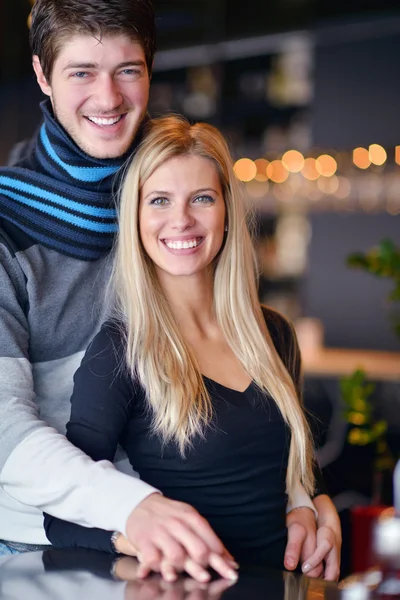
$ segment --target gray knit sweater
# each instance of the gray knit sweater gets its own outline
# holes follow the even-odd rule
[[[43,528],[42,510],[82,525],[124,531],[126,520],[134,506],[155,489],[138,480],[118,472],[108,463],[94,463],[64,438],[65,425],[69,418],[73,376],[87,347],[103,320],[102,302],[109,271],[108,258],[92,261],[82,261],[66,256],[32,241],[28,236],[7,222],[3,222],[0,233],[0,539],[37,544],[47,543]]]

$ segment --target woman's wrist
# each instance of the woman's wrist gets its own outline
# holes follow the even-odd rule
[[[341,528],[340,519],[335,506],[329,496],[325,494],[321,494],[314,498],[313,501],[317,509],[318,513],[318,518],[317,520],[318,528],[323,526],[330,527],[334,532],[337,538],[341,540]]]
[[[121,552],[118,547],[118,543],[121,537],[121,533],[117,531],[114,531],[111,535],[110,539],[111,547],[114,553],[116,554],[120,554]]]

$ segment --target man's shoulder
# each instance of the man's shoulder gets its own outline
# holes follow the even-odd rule
[[[15,258],[18,253],[26,251],[29,248],[37,244],[38,242],[34,240],[17,225],[10,221],[4,218],[0,218],[0,244],[10,258]]]

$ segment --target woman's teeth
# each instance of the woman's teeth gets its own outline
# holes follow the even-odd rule
[[[169,241],[165,240],[165,244],[168,248],[173,249],[186,249],[193,248],[198,246],[200,242],[199,240],[175,241]]]

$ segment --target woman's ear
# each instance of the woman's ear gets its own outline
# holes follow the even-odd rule
[[[34,55],[32,59],[32,64],[36,75],[37,81],[41,89],[44,94],[51,97],[52,93],[51,87],[48,82],[43,72],[39,58],[37,55]]]

